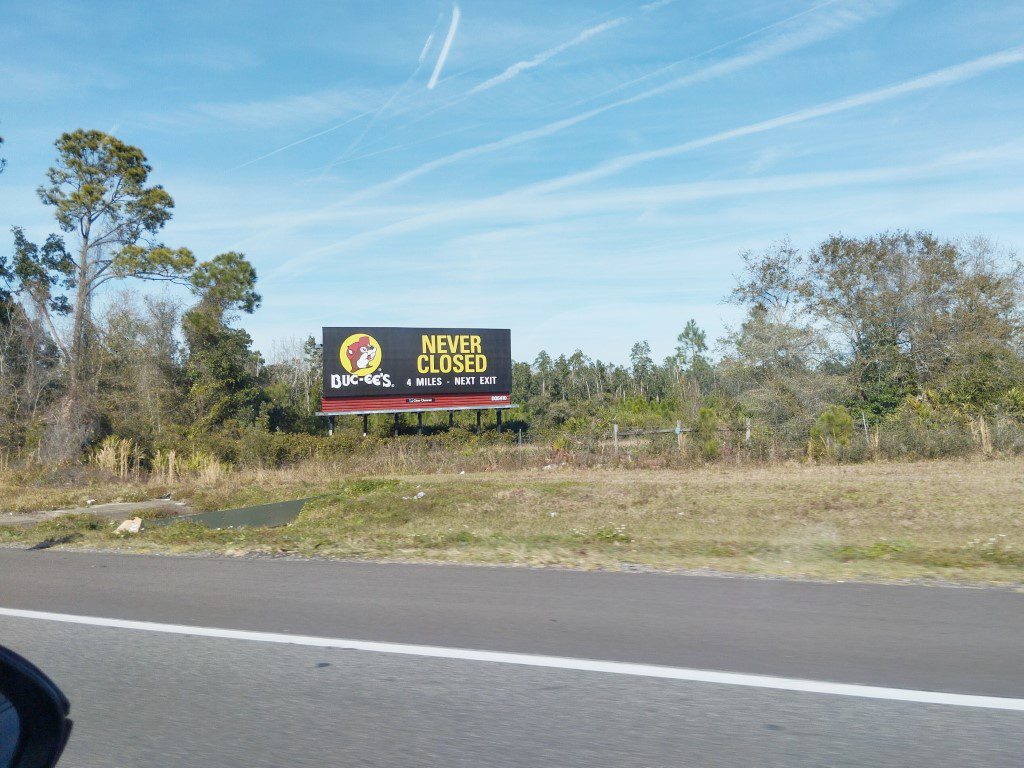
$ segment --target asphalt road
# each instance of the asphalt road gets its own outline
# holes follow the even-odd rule
[[[0,642],[26,654],[51,674],[71,698],[76,730],[63,765],[74,766],[335,766],[1008,766],[1024,764],[1024,712],[917,703],[446,658],[430,658],[83,625],[0,615]],[[172,558],[0,550],[0,607],[230,629],[652,664],[929,691],[1024,698],[1024,595],[1007,591],[804,583],[641,574],[592,574],[539,570],[226,559]]]

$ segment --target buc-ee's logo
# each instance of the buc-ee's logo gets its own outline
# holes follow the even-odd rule
[[[382,360],[380,345],[373,337],[363,333],[356,333],[345,339],[341,346],[340,353],[340,361],[345,370],[354,376],[364,377],[372,374],[379,366]]]
[[[378,341],[368,334],[360,332],[353,334],[344,340],[339,351],[340,362],[347,374],[330,374],[330,389],[364,385],[383,388],[392,388],[390,374],[376,372],[382,361],[381,349]]]

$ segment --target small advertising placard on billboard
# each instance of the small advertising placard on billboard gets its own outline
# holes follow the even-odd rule
[[[409,397],[409,403],[430,404],[433,396],[496,393],[508,393],[511,389],[511,358],[510,331],[506,329],[341,327],[323,327],[323,376],[324,398]]]

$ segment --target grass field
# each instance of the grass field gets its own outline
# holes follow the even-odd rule
[[[169,489],[199,508],[217,508],[324,493],[333,495],[308,503],[297,522],[277,529],[210,530],[195,524],[177,523],[125,538],[113,534],[110,522],[90,515],[65,516],[27,528],[0,527],[0,544],[18,545],[64,536],[73,538],[66,546],[115,547],[137,551],[258,553],[351,558],[568,566],[586,568],[712,569],[718,571],[851,580],[939,579],[980,583],[1024,583],[1024,460],[995,459],[986,461],[948,461],[827,466],[714,467],[671,471],[557,468],[374,477],[340,476],[330,466],[312,465],[289,470],[243,472],[171,485],[105,481],[82,488],[0,481],[5,511],[79,504],[85,496],[99,500],[151,498]]]

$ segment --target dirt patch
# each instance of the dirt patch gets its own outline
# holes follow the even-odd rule
[[[136,516],[148,519],[187,515],[194,511],[185,502],[176,502],[165,499],[154,499],[145,501],[98,504],[44,511],[0,514],[0,525],[29,525],[67,515],[89,515],[112,520],[121,520]]]

